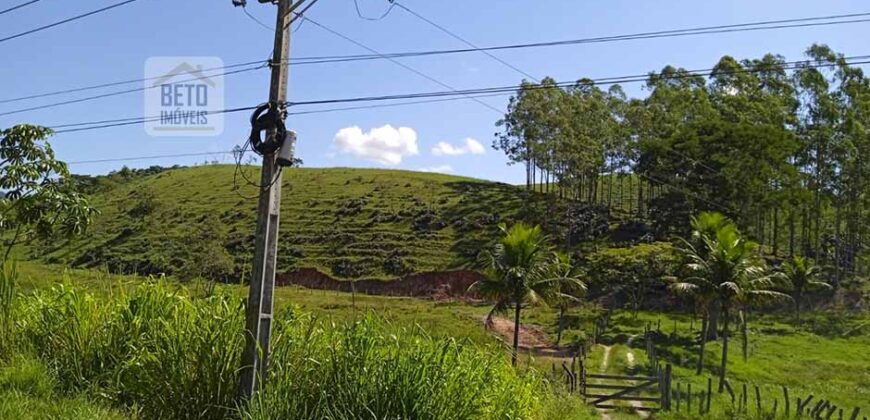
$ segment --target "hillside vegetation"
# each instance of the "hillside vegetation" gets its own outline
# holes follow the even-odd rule
[[[495,236],[498,223],[521,216],[528,195],[521,187],[447,175],[406,171],[366,169],[294,169],[284,170],[278,263],[280,271],[295,267],[314,267],[338,277],[394,277],[413,272],[458,268],[473,262],[478,251]],[[233,191],[235,167],[227,164],[134,173],[119,172],[108,177],[84,178],[91,195],[92,205],[100,211],[87,235],[72,242],[47,244],[31,251],[51,262],[68,262],[76,266],[108,268],[112,272],[151,274],[176,272],[195,257],[190,254],[201,249],[211,266],[218,266],[224,247],[232,260],[225,273],[210,273],[209,277],[225,277],[235,280],[245,275],[253,251],[257,187],[247,184],[238,176],[239,191]],[[243,167],[248,179],[258,179],[258,167]],[[207,245],[210,241],[221,245],[210,251]]]

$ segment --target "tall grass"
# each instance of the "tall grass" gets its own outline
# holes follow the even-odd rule
[[[206,298],[193,298],[185,291],[158,281],[140,285],[137,289],[101,299],[64,284],[19,299],[14,315],[19,319],[14,332],[22,344],[47,368],[58,390],[72,395],[83,393],[146,418],[346,419],[353,418],[390,419],[402,418],[441,419],[533,418],[540,415],[547,388],[538,374],[518,375],[510,366],[502,349],[483,349],[465,341],[434,339],[418,329],[399,329],[372,315],[350,324],[328,326],[310,316],[290,309],[276,318],[267,388],[247,405],[237,405],[234,400],[243,345],[244,311],[239,299],[223,293]]]
[[[18,275],[15,263],[7,263],[0,266],[0,361],[6,358],[14,350],[14,341],[15,335],[13,330],[14,324],[14,305],[16,290],[16,283]]]
[[[255,400],[245,416],[251,419],[291,418],[295,419],[400,418],[430,419],[507,418],[527,418],[541,405],[542,385],[534,375],[520,377],[511,368],[500,349],[494,353],[481,351],[472,345],[454,340],[433,340],[423,331],[406,329],[393,334],[376,317],[369,316],[345,328],[320,328],[315,321],[304,316],[288,322],[280,322],[275,344],[276,351],[271,365],[273,378],[266,391]]]

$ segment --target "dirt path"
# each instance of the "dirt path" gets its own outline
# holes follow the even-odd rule
[[[610,355],[612,351],[612,346],[602,345],[604,351],[601,365],[599,369],[600,373],[606,373],[609,363]],[[607,409],[598,408],[596,407],[600,414],[601,414],[602,420],[611,420],[611,418]]]
[[[550,340],[546,332],[538,326],[526,325],[521,324],[519,334],[519,350],[531,353],[538,356],[561,357],[570,357],[571,353],[569,348],[554,345]],[[514,322],[508,319],[499,317],[493,317],[490,328],[501,336],[506,343],[512,344],[514,331]],[[485,322],[485,317],[480,319]]]
[[[631,336],[627,341],[627,347],[626,358],[627,364],[630,369],[635,366],[635,356],[632,347],[632,343],[636,336]],[[629,401],[630,405],[635,408],[644,407],[643,403],[639,401]],[[642,418],[647,418],[650,414],[646,411],[637,410],[638,415]]]

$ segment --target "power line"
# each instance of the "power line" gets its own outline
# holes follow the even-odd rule
[[[74,21],[90,16],[105,12],[118,7],[137,1],[138,0],[127,0],[121,2],[69,18],[56,22],[19,33],[4,38],[0,38],[0,43],[38,32],[58,26]]]
[[[397,1],[393,1],[392,5],[397,6],[430,25],[465,44],[468,46],[477,50],[503,65],[532,80],[539,83],[540,81],[535,77],[502,59],[476,45],[464,38],[451,31],[405,6]]]
[[[449,49],[361,55],[311,56],[296,59],[306,61],[306,64],[313,64],[370,60],[388,58],[401,58],[444,55],[476,52],[547,47],[614,42],[632,40],[651,39],[727,33],[823,26],[870,22],[870,12],[790,19],[690,28],[598,37],[529,43],[501,45],[486,47],[459,49]],[[835,19],[849,19],[829,21]],[[827,20],[830,22],[816,22]]]
[[[260,26],[265,29],[269,31],[274,31],[274,28],[264,23],[254,16],[249,12],[248,11],[245,5],[241,5],[242,9],[245,15]]]
[[[57,133],[76,131],[85,131],[93,129],[105,128],[136,124],[160,120],[160,116],[151,116],[149,117],[133,117],[82,122],[50,125],[49,127]],[[465,100],[468,98],[462,97],[430,99],[397,103],[377,104],[371,104],[358,106],[310,110],[304,111],[288,112],[287,116],[296,115],[304,115],[359,110],[396,107],[413,105],[455,101],[460,100]],[[485,95],[477,95],[476,97],[481,98],[503,96],[510,94],[510,93],[497,93]],[[80,130],[57,130],[60,129],[83,126],[96,126],[87,128]]]
[[[0,10],[0,15],[13,11],[38,2],[39,0],[31,0],[24,3],[2,10]]]
[[[63,133],[85,131],[138,124],[160,120],[162,117],[157,116],[153,117],[143,117],[117,120],[113,122],[108,121],[102,122],[78,123],[64,125],[70,127],[86,125],[93,125],[88,127],[63,129],[54,131],[55,134]],[[257,108],[256,106],[249,106],[247,107],[243,107],[227,109],[216,111],[208,111],[203,115],[211,115],[233,113],[253,110]],[[58,126],[53,127],[49,127],[53,129]]]
[[[387,17],[391,12],[396,5],[397,2],[391,0],[387,0],[391,3],[387,10],[381,15],[375,18],[364,16],[361,11],[358,0],[354,0],[355,8],[359,18],[362,19],[372,21],[378,21],[383,19]]]
[[[27,100],[79,92],[136,83],[141,83],[152,80],[157,80],[165,76],[155,76],[155,77],[131,79],[121,81],[98,84],[48,92],[0,100],[0,104],[5,103],[9,103]],[[266,65],[269,61],[265,60],[258,60],[242,63],[240,63],[217,67],[203,69],[202,72],[206,72],[250,66],[256,64]]]
[[[67,162],[67,165],[91,164],[98,163],[104,163],[130,161],[145,160],[159,159],[183,157],[193,157],[206,156],[230,154],[234,153],[234,151],[216,151],[218,152],[196,153],[174,154],[145,156],[135,157],[112,158],[89,160]]]
[[[504,49],[532,48],[600,42],[620,41],[630,39],[642,39],[636,37],[644,34],[631,34],[606,37],[589,38],[561,41],[507,45],[464,49],[433,50],[425,51],[376,54],[352,55],[316,56],[295,58],[285,64],[292,65],[312,65],[361,61],[381,59],[419,57],[477,52],[485,52]],[[97,89],[127,84],[143,82],[150,79],[137,78],[129,80],[99,84],[7,99],[0,99],[0,103],[7,103]],[[856,17],[870,16],[869,12],[852,14],[817,17],[728,25],[712,26],[698,29],[742,27],[749,25],[754,25],[783,22],[799,22]],[[645,34],[659,34],[663,35],[672,33],[676,36],[695,35],[687,32],[696,29],[681,29],[667,31],[649,32]],[[215,70],[240,67],[263,62],[263,59],[249,62],[234,64],[213,69]],[[829,25],[870,21],[870,18],[852,21],[825,22],[820,24]],[[769,27],[764,29],[780,29],[792,26],[781,26],[774,28]],[[301,10],[300,15],[306,11],[313,3]]]
[[[70,100],[35,106],[8,111],[0,113],[0,116],[10,115],[37,110],[90,101],[103,98],[144,91],[157,88],[160,86],[144,86],[142,87],[117,91]],[[223,72],[209,76],[224,76],[247,72],[260,69],[266,66],[262,64],[255,67]],[[199,79],[189,79],[177,83],[193,82]]]
[[[364,109],[382,108],[468,99],[469,95],[477,98],[501,96],[515,94],[518,89],[535,90],[570,87],[577,82],[559,82],[552,85],[515,85],[454,91],[441,91],[391,95],[344,98],[291,102],[287,104],[292,107],[346,103],[377,102],[410,99],[420,99],[422,100],[384,104],[370,104],[350,107],[288,112],[288,115],[301,115]],[[105,128],[141,123],[160,119],[159,115],[148,117],[135,117],[53,125],[52,129],[71,127],[92,126],[76,129],[55,131],[57,133]],[[649,74],[641,75],[607,77],[590,80],[594,85],[609,85],[623,83],[648,82]],[[783,62],[783,70],[830,67],[837,65],[829,63],[811,63],[804,61]],[[684,74],[668,76],[670,80],[675,80],[713,75],[713,69],[688,71]],[[847,65],[870,64],[870,55],[843,57]],[[737,74],[758,73],[765,69],[741,69],[724,72],[719,70],[718,74]],[[236,108],[236,110],[249,110],[255,107]]]
[[[356,40],[338,32],[307,17],[298,14],[302,18],[331,33],[377,55],[385,58],[397,65],[420,76],[452,91],[459,92],[457,89],[431,76],[401,62],[393,58],[384,55],[378,51]],[[476,98],[470,97],[468,98],[472,100],[500,114],[501,114],[501,111],[494,107]]]
[[[485,88],[403,94],[330,99],[290,102],[289,106],[320,105],[343,103],[385,101],[401,99],[440,97],[463,95],[474,95],[514,91],[519,88],[533,90],[572,87],[578,82],[558,82],[551,85],[513,85]],[[648,74],[640,75],[602,78],[598,79],[591,79],[590,83],[597,85],[610,85],[624,83],[646,82],[650,79]],[[784,70],[788,70],[800,68],[815,68],[832,67],[838,65],[831,63],[808,63],[803,60],[782,66]],[[675,80],[713,75],[713,70],[705,70],[703,71],[689,71],[684,74],[666,76],[670,80]],[[763,70],[747,69],[742,69],[737,71],[725,72],[718,71],[717,74],[729,74],[756,73]],[[869,64],[870,60],[861,61],[845,62],[850,65]],[[870,55],[843,58],[845,59],[870,59]]]

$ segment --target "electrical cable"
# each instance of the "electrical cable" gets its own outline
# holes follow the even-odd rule
[[[523,44],[519,44],[467,49],[437,50],[376,54],[299,57],[289,60],[287,65],[310,65],[351,62],[378,59],[419,57],[426,56],[489,51],[504,49],[545,47],[559,45],[580,44],[590,42],[605,42],[609,39],[615,41],[623,40],[636,35],[618,35],[616,36],[580,39],[576,40]],[[149,79],[139,79],[114,82],[19,97],[7,99],[0,99],[0,103],[6,103],[96,89],[132,83],[142,82]],[[869,12],[852,14],[794,19],[708,27],[706,28],[715,28],[734,27],[773,22],[794,22],[849,17],[870,16]],[[245,63],[234,64],[214,69],[226,69],[264,62],[262,59]],[[689,31],[689,29],[652,32],[650,34],[665,34],[673,32]],[[854,23],[858,21],[841,21],[839,22],[824,22],[828,24]],[[859,22],[866,22],[870,19],[863,19]],[[313,3],[302,10],[307,10]],[[304,20],[304,19],[300,23],[300,27]]]
[[[409,99],[422,99],[424,100],[387,104],[372,104],[350,107],[288,112],[288,115],[300,115],[363,109],[401,106],[428,103],[462,100],[471,95],[478,97],[491,97],[515,94],[518,89],[536,90],[541,89],[561,88],[573,86],[577,82],[560,82],[546,86],[529,85],[525,86],[517,85],[463,90],[458,92],[450,91],[442,91],[392,95],[318,100],[293,102],[288,102],[287,106],[322,105],[341,103],[374,102]],[[61,130],[57,132],[81,131],[100,128],[141,123],[160,118],[158,115],[149,117],[136,117],[50,125],[51,129],[86,126],[96,126],[70,130]],[[622,83],[648,82],[650,75],[643,75],[607,77],[595,79],[591,79],[591,83],[598,85],[606,85]],[[801,68],[823,68],[832,67],[837,64],[825,63],[812,63],[804,61],[783,62],[783,70],[789,70]],[[705,76],[709,76],[713,73],[713,69],[687,71],[685,74],[668,76],[670,80],[675,80]],[[870,55],[843,57],[845,64],[852,65],[870,63]],[[716,74],[730,74],[757,73],[765,70],[747,69],[724,72],[720,71]],[[237,110],[250,110],[257,107],[246,107],[228,111],[233,113]]]
[[[74,132],[85,131],[138,124],[155,121],[159,121],[162,117],[157,116],[155,117],[142,117],[130,119],[113,120],[118,122],[104,124],[100,122],[81,123],[65,124],[69,127],[71,126],[92,125],[87,127],[76,128],[57,130],[53,132],[56,134]],[[257,108],[256,106],[250,106],[248,107],[243,107],[219,110],[220,111],[205,111],[204,115],[211,115],[233,113],[253,110]],[[103,120],[106,121],[114,121],[112,120]]]
[[[342,103],[383,101],[402,99],[422,98],[485,94],[501,92],[510,92],[520,88],[530,90],[535,90],[570,87],[576,85],[578,82],[558,82],[551,85],[531,85],[523,86],[513,85],[497,87],[449,91],[426,92],[420,93],[360,97],[288,102],[288,106],[319,105]],[[624,83],[648,82],[649,74],[641,75],[593,79],[589,82],[595,85],[610,85]],[[833,63],[823,63],[813,64],[803,61],[793,67],[783,66],[784,70],[803,68],[816,68],[833,67],[837,65]],[[695,71],[690,71],[685,74],[668,76],[667,80],[677,80],[712,75],[712,70],[702,74]],[[738,71],[728,72],[717,72],[717,74],[729,74],[754,73],[762,70],[743,69]],[[869,64],[870,60],[845,63],[850,65],[861,64]],[[860,56],[860,58],[870,58],[870,56]]]
[[[441,31],[465,44],[470,47],[478,50],[482,53],[505,66],[524,76],[529,78],[537,83],[541,83],[539,79],[513,65],[489,52],[490,51],[483,50],[478,46],[453,32],[416,12],[412,10],[408,7],[395,0],[390,7],[397,6],[414,16]]]
[[[2,15],[10,12],[24,7],[38,2],[39,0],[31,0],[24,3],[2,10],[0,10],[0,15]]]
[[[0,43],[38,32],[48,29],[71,22],[87,17],[108,11],[112,9],[132,3],[139,0],[127,0],[79,15],[56,22],[46,25],[28,30],[23,32],[8,36],[4,38],[0,38]]]
[[[40,98],[85,91],[136,83],[140,83],[163,78],[165,76],[154,76],[156,77],[140,78],[99,84],[48,92],[37,94],[0,100],[0,104]],[[200,71],[205,72],[243,67],[256,64],[267,65],[269,60],[259,60],[203,69]]]
[[[23,108],[0,113],[0,116],[10,115],[37,110],[84,102],[131,93],[140,92],[161,87],[158,85],[152,86],[145,86],[137,88],[123,90],[64,101]],[[257,66],[210,75],[211,76],[225,76],[247,72],[260,69],[266,67],[265,63]],[[181,81],[177,83],[193,82],[199,80],[196,78]]]
[[[251,19],[253,21],[263,28],[270,31],[274,31],[274,28],[264,23],[250,13],[248,11],[246,7],[247,6],[242,5],[242,9],[245,15]]]
[[[216,151],[218,152],[198,153],[190,153],[176,154],[158,155],[135,157],[112,158],[66,162],[67,165],[73,165],[118,162],[144,160],[160,159],[182,157],[193,157],[217,155],[230,154],[234,153],[234,151]]]
[[[381,15],[375,18],[368,17],[363,15],[360,8],[358,0],[354,0],[355,8],[359,18],[364,20],[373,21],[378,21],[383,19],[387,17],[391,12],[396,5],[397,2],[391,0],[387,0],[391,3],[387,10]]]
[[[298,57],[294,60],[302,60],[307,64],[314,64],[368,60],[387,58],[401,58],[431,56],[477,52],[547,47],[586,44],[615,42],[631,40],[664,38],[713,34],[810,27],[870,22],[870,12],[849,14],[790,19],[692,28],[638,33],[609,36],[531,43],[502,45],[474,48],[401,52],[397,53],[346,55]],[[827,22],[801,23],[796,22],[809,22],[821,20],[843,19],[849,18],[852,20],[839,20]],[[862,19],[852,19],[855,17],[862,17]]]
[[[422,72],[395,59],[385,56],[378,51],[362,43],[321,24],[307,17],[301,15],[297,15],[304,19],[321,28],[341,38],[373,53],[389,60],[395,64],[422,77],[450,90],[454,92],[460,92],[456,88]],[[468,98],[490,109],[499,114],[503,113],[502,111],[476,98],[470,97]]]

